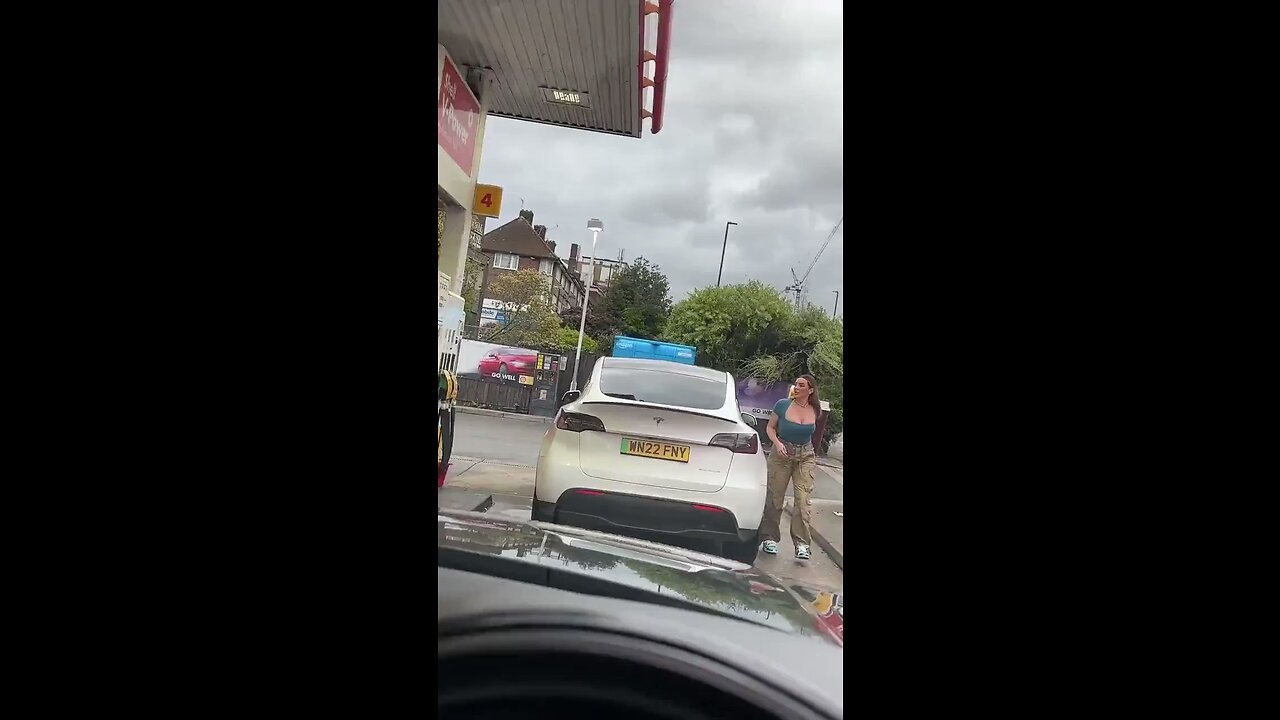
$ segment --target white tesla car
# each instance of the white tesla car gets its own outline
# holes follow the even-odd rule
[[[767,491],[766,459],[751,417],[740,413],[733,376],[729,373],[666,361],[606,357],[598,360],[590,380],[580,391],[570,391],[540,446],[531,519],[624,533],[628,529],[675,536],[722,541],[722,556],[751,564],[759,548],[757,537]]]

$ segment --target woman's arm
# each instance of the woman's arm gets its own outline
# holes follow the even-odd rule
[[[779,439],[776,432],[779,417],[776,410],[771,416],[767,426],[766,431],[773,444],[774,452],[778,452],[783,457],[787,456],[784,444]]]

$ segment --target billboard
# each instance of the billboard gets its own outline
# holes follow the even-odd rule
[[[533,385],[536,372],[543,370],[558,373],[560,356],[543,354],[531,349],[462,339],[457,367],[457,375],[464,377],[481,378],[526,385]]]
[[[499,324],[504,325],[510,322],[516,312],[526,312],[530,309],[528,304],[521,305],[511,302],[504,302],[485,297],[482,301],[481,320],[495,321]]]
[[[497,310],[490,308],[482,308],[480,315],[481,320],[491,320],[504,325],[508,323],[510,319],[508,314],[504,311]]]
[[[788,381],[771,382],[753,378],[748,378],[737,381],[736,391],[738,402],[742,412],[760,418],[768,419],[778,401],[788,397],[791,385]]]
[[[477,135],[480,129],[480,104],[462,78],[452,60],[445,56],[438,99],[438,146],[445,150],[467,177],[472,177]]]

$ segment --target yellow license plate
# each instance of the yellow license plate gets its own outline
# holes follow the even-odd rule
[[[672,444],[635,439],[624,438],[621,443],[621,454],[633,455],[688,463],[690,459],[690,446]]]

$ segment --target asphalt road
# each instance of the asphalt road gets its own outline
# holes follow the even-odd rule
[[[550,425],[494,416],[457,412],[453,455],[535,467],[539,447],[543,437]]]
[[[549,425],[502,417],[459,412],[457,415],[453,455],[457,457],[531,467],[535,466],[540,443]],[[812,498],[819,500],[843,500],[843,486],[820,468],[815,475],[815,488]]]

